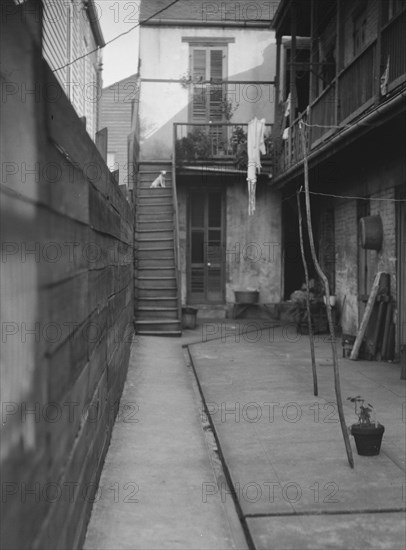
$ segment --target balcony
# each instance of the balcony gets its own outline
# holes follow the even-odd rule
[[[247,169],[247,141],[248,123],[212,123],[208,124],[190,123],[174,123],[175,155],[177,166],[200,164],[232,164],[238,169],[243,170]],[[272,124],[266,124],[265,135],[266,154],[261,156],[261,160],[269,163],[273,158]]]
[[[324,145],[336,134],[368,112],[377,107],[391,95],[395,95],[400,87],[406,83],[406,49],[404,45],[404,37],[406,33],[406,9],[382,27],[380,38],[372,41],[344,68],[338,74],[316,99],[311,102],[308,108],[291,123],[287,140],[279,140],[276,155],[276,171],[277,177],[303,160],[303,153],[299,130],[299,121],[303,120],[305,124],[305,133],[307,150],[311,152]],[[389,58],[389,70],[387,82],[387,88],[388,96],[382,96],[380,87],[381,77],[385,70]],[[376,56],[380,54],[379,62]]]

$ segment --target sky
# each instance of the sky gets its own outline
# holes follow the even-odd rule
[[[106,87],[120,80],[137,72],[138,64],[138,41],[139,39],[138,28],[108,45],[103,48],[103,86]],[[98,11],[99,19],[104,39],[107,42],[121,33],[127,31],[132,27],[137,24],[138,20],[140,0],[95,0],[96,7]]]

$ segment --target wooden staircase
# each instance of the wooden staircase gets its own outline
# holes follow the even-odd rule
[[[176,190],[173,185],[172,162],[140,162],[137,181],[136,196],[136,311],[135,319],[136,333],[146,335],[158,335],[181,336],[181,318],[179,278],[177,263],[177,238],[176,229],[177,225]],[[150,188],[151,184],[159,174],[161,170],[166,170],[166,188]]]

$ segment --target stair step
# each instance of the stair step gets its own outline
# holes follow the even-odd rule
[[[137,232],[138,233],[142,235],[148,234],[159,233],[163,233],[168,234],[169,231],[169,233],[172,231],[165,229],[158,229],[155,228],[151,229],[138,229]]]
[[[178,316],[178,308],[158,308],[150,307],[152,308],[141,307],[137,307],[137,317],[141,320],[147,320],[151,319],[155,320],[158,318],[162,320],[177,320]]]
[[[136,324],[143,325],[154,323],[159,323],[168,325],[177,323],[181,322],[177,319],[167,319],[163,321],[160,319],[154,318],[146,320],[136,319]]]
[[[151,221],[160,221],[170,219],[172,219],[173,212],[173,208],[170,209],[166,208],[162,211],[157,208],[154,214],[152,214],[150,209],[143,209],[142,205],[138,207],[136,214],[136,221],[145,221],[143,222]]]
[[[160,223],[169,223],[173,224],[173,220],[170,216],[169,218],[165,218],[157,220],[157,219],[152,220],[148,219],[137,220],[137,225],[138,223],[141,227],[144,224],[150,224],[154,223],[155,225],[159,222]]]
[[[150,278],[162,277],[169,278],[176,278],[175,267],[164,268],[166,267],[138,267],[137,272],[138,270],[138,276],[143,279]]]
[[[170,220],[152,220],[144,221],[144,220],[136,222],[136,231],[140,232],[148,230],[155,230],[158,225],[160,230],[173,231],[173,220],[169,219]]]
[[[171,244],[173,248],[173,238],[169,238],[163,237],[159,239],[151,239],[144,237],[143,238],[138,240],[138,252],[141,256],[142,258],[142,252],[146,249],[152,249],[156,248],[156,250],[157,250],[163,247],[161,246],[166,243],[167,244],[171,243]]]
[[[170,320],[154,319],[150,319],[146,320],[136,320],[135,322],[136,332],[139,334],[172,335],[180,335],[181,331],[181,322],[177,319]]]
[[[143,330],[137,330],[137,334],[141,336],[162,336],[179,337],[183,334],[182,333],[179,329],[179,331],[163,331]]]
[[[164,296],[160,297],[155,296],[143,297],[138,296],[137,300],[137,304],[139,308],[145,308],[143,307],[150,308],[150,307],[163,308],[168,307],[177,309],[178,305],[177,301],[177,297]]]
[[[140,202],[138,199],[137,201],[137,206],[141,206],[144,208],[162,206],[172,206],[172,201],[164,202],[156,202],[150,201]],[[166,208],[163,209],[166,210]]]
[[[167,187],[159,187],[156,189],[142,187],[139,189],[137,189],[137,197],[168,197],[172,198],[172,189],[168,189]]]
[[[138,280],[138,289],[153,290],[176,290],[176,277],[138,277],[137,282]]]
[[[169,231],[158,232],[152,231],[148,231],[150,232],[142,233],[138,233],[137,235],[137,239],[139,243],[141,243],[153,241],[160,242],[165,241],[163,242],[173,241],[173,232]]]
[[[147,298],[155,299],[159,299],[165,297],[166,300],[170,295],[173,299],[177,299],[178,294],[176,287],[169,288],[166,286],[157,286],[152,288],[139,288],[141,287],[136,288],[136,296],[138,300],[149,299]]]
[[[173,213],[173,204],[163,205],[158,205],[150,204],[146,205],[142,204],[136,204],[136,216],[142,215],[151,219],[155,219],[157,215],[163,216],[167,216]]]
[[[167,195],[160,194],[154,193],[156,194],[146,195],[141,195],[137,194],[136,197],[137,204],[160,204],[158,203],[167,204],[172,204],[173,200],[172,195],[167,194]],[[155,190],[150,190],[153,191]]]
[[[152,258],[145,258],[142,256],[138,257],[137,264],[137,269],[154,268],[158,268],[175,269],[174,257],[164,258],[158,258],[160,257]]]
[[[141,233],[140,237],[137,242],[159,241],[158,242],[164,241],[164,242],[173,240],[173,236],[165,236],[151,237],[150,235],[156,232],[152,231],[148,231]]]
[[[159,260],[160,258],[165,259],[174,259],[174,251],[173,247],[163,248],[157,247],[155,248],[144,248],[138,249],[138,260]]]

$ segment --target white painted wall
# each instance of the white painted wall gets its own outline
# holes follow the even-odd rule
[[[269,81],[275,78],[275,57],[276,45],[273,31],[267,29],[207,28],[192,27],[188,28],[180,27],[142,27],[140,31],[140,71],[141,79],[178,79],[189,70],[189,44],[182,41],[182,37],[200,37],[235,38],[235,43],[228,44],[228,78],[236,80],[253,81]],[[174,122],[188,122],[188,105],[190,92],[178,83],[141,82],[139,118],[141,149],[141,160],[169,159],[172,152],[172,134]],[[255,116],[266,119],[268,123],[273,123],[274,107],[274,86],[241,84],[229,85],[228,97],[240,105],[234,114],[231,122],[247,123]]]

